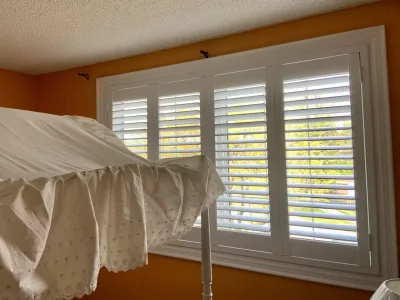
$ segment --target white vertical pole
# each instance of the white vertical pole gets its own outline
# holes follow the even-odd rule
[[[211,76],[201,78],[200,110],[201,112],[201,134],[202,154],[207,156],[212,162],[215,162],[215,140],[214,117],[214,84]],[[201,214],[201,244],[202,272],[203,294],[203,300],[212,300],[213,296],[211,287],[212,283],[212,273],[211,250],[211,225],[215,227],[216,217],[212,224],[210,221],[210,214],[213,215],[209,208]]]
[[[212,273],[211,250],[211,243],[210,228],[209,211],[208,209],[202,213],[201,218],[201,250],[202,272],[203,294],[203,300],[212,300],[213,297],[211,285],[212,285]]]

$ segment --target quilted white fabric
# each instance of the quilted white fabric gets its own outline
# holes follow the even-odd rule
[[[144,159],[130,152],[108,129],[91,119],[55,116],[31,112],[0,108],[0,300],[52,299],[70,299],[88,294],[95,290],[99,269],[103,266],[112,271],[125,271],[147,264],[148,247],[157,247],[180,237],[190,230],[198,215],[223,192],[224,187],[214,167],[206,157],[202,156],[153,162]]]

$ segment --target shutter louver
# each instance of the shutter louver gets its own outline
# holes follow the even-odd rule
[[[296,77],[284,80],[284,104],[287,178],[290,234],[291,238],[309,239],[342,243],[357,243],[356,209],[354,181],[353,146],[350,95],[350,81],[347,66],[344,62],[341,72],[330,73],[329,68],[325,68],[325,73],[316,76]],[[306,65],[302,65],[305,70],[309,71]],[[340,65],[336,64],[335,68],[340,69]]]
[[[256,234],[269,234],[270,228],[268,185],[267,129],[266,124],[266,90],[263,70],[252,70],[254,71],[241,72],[217,76],[214,95],[215,135],[216,167],[227,189],[225,193],[218,199],[217,208],[217,225],[219,230],[225,230]]]
[[[142,99],[125,101],[114,101],[112,105],[112,125],[114,133],[118,136],[131,151],[147,159],[147,99]]]
[[[160,138],[159,142],[160,150],[160,158],[183,157],[197,155],[201,155],[200,138],[200,93],[191,93],[189,94],[181,94],[159,97],[159,124]]]

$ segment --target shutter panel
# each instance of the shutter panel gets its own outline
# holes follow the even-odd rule
[[[284,107],[286,158],[290,237],[292,245],[292,255],[349,263],[358,263],[357,252],[360,237],[357,225],[357,201],[367,201],[356,196],[366,194],[360,190],[356,191],[355,184],[356,180],[355,157],[364,162],[363,149],[358,149],[358,155],[355,154],[354,140],[355,130],[353,124],[354,112],[352,106],[352,91],[348,55],[331,58],[285,65],[284,70]],[[331,243],[329,255],[321,251],[313,254],[312,241],[328,249],[326,243]],[[337,254],[331,249],[338,249]],[[362,136],[362,128],[358,129]],[[365,178],[363,174],[359,179]]]
[[[147,159],[147,102],[146,87],[140,87],[136,88],[122,90],[118,90],[113,93],[112,114],[112,128],[114,132],[124,143],[131,151]]]
[[[270,235],[270,222],[267,137],[265,69],[252,70],[215,76],[214,105],[216,167],[227,189],[217,202],[217,223],[218,233],[216,241],[219,245],[244,248],[254,250],[267,251],[269,245],[266,237]]]
[[[162,84],[158,85],[159,147],[159,154],[160,158],[188,157],[201,154],[201,139],[200,116],[200,79],[192,79]],[[193,245],[194,242],[200,242],[200,232],[201,218],[200,216],[195,220],[194,228],[183,238],[176,243],[186,245],[186,241]]]
[[[201,155],[200,136],[200,92],[198,79],[172,83],[160,85],[158,102],[159,106],[159,148],[160,158],[183,157],[197,155]]]

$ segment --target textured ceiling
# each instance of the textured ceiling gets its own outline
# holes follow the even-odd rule
[[[32,74],[38,74],[115,59],[191,43],[198,41],[295,19],[307,16],[377,1],[375,0],[0,0],[0,68],[14,70]]]

